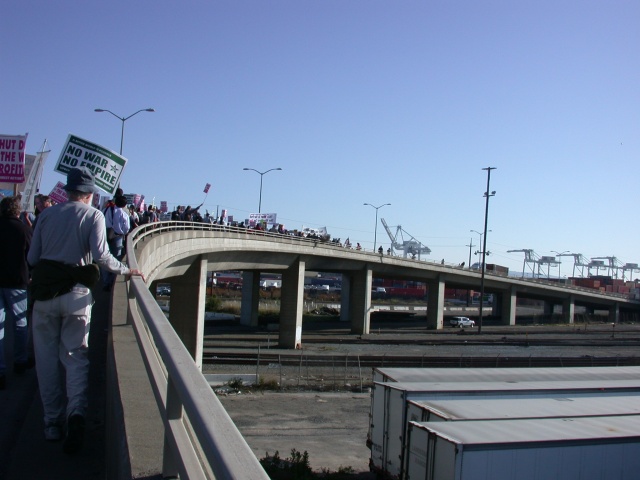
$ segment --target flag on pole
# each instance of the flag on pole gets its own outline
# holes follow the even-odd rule
[[[40,182],[44,163],[50,151],[39,151],[37,154],[31,167],[23,187],[21,206],[23,211],[34,212],[34,199]]]
[[[209,189],[210,189],[211,185],[210,183],[207,183],[204,189],[204,193],[208,193]]]

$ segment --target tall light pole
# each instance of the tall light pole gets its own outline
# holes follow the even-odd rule
[[[491,171],[497,169],[494,167],[487,167],[482,169],[487,171],[487,187],[484,196],[486,199],[484,225],[484,241],[482,247],[481,279],[481,287],[479,308],[480,306],[479,316],[478,333],[481,333],[483,316],[484,286],[486,263],[486,254],[487,234],[489,202],[489,198],[495,195],[496,191],[490,191],[490,177]]]
[[[257,213],[261,213],[261,199],[262,195],[263,177],[265,174],[271,171],[277,170],[279,171],[283,169],[278,167],[279,168],[273,168],[268,170],[264,172],[261,172],[255,169],[251,168],[243,168],[243,170],[248,170],[253,171],[259,174],[260,176],[260,187],[259,206],[259,212]]]
[[[470,233],[477,233],[479,236],[479,242],[478,246],[481,247],[482,247],[482,239],[483,233],[479,232],[475,230],[470,230]],[[488,232],[492,232],[492,230],[488,230]],[[478,253],[480,252],[475,252]]]
[[[390,203],[386,203],[376,207],[376,206],[373,205],[368,203],[364,203],[363,205],[368,205],[375,209],[376,211],[375,218],[374,239],[374,249],[373,247],[374,252],[376,251],[377,241],[377,230],[378,214],[378,210],[383,207],[391,205]]]
[[[148,108],[139,110],[132,114],[126,117],[122,117],[117,115],[111,111],[106,109],[101,109],[97,108],[93,110],[100,113],[105,112],[109,113],[117,118],[122,121],[121,134],[120,155],[122,155],[123,150],[124,128],[126,120],[127,120],[139,113],[144,111],[147,112],[155,112],[154,108]]]
[[[470,240],[470,244],[466,246],[470,247],[469,248],[469,255],[468,268],[471,269],[471,261],[472,247],[476,246],[474,245],[473,244],[473,240],[471,236]]]
[[[552,253],[556,254],[556,256],[560,257],[564,256],[569,253],[571,252],[569,251],[558,252],[556,251],[552,251]],[[558,269],[559,267],[558,277],[561,278],[560,269],[561,261],[558,261]]]

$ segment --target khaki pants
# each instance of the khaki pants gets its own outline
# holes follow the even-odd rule
[[[89,362],[88,357],[88,341],[91,310],[93,299],[91,291],[78,283],[70,292],[50,300],[35,302],[33,313],[33,334],[37,373],[41,398],[43,403],[45,425],[54,424],[61,424],[72,414],[86,415],[87,403],[87,393]],[[65,387],[64,383],[65,375],[67,404],[65,410]]]

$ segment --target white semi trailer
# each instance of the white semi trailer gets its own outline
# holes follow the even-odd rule
[[[548,480],[552,479],[573,480],[636,480],[640,471],[640,416],[620,417],[596,417],[491,421],[474,421],[409,423],[407,480]]]

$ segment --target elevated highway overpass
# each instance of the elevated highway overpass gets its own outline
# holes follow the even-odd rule
[[[368,334],[370,325],[372,280],[378,277],[421,281],[428,285],[426,329],[443,329],[444,297],[445,288],[480,289],[481,272],[474,270],[344,248],[335,244],[286,235],[224,226],[193,223],[162,222],[141,227],[134,232],[129,240],[138,265],[146,274],[153,293],[158,282],[172,284],[172,298],[170,306],[170,321],[196,359],[201,358],[201,351],[207,271],[236,270],[243,272],[241,324],[256,326],[258,319],[259,281],[262,271],[282,274],[282,289],[279,334],[279,345],[283,348],[297,348],[301,347],[304,279],[305,271],[342,273],[341,318],[349,323],[353,334]],[[541,280],[515,278],[485,272],[485,292],[494,294],[498,300],[493,304],[494,314],[506,325],[514,325],[516,321],[516,302],[518,298],[542,299],[550,312],[555,305],[561,305],[565,322],[573,323],[576,304],[591,309],[608,310],[613,323],[617,322],[621,310],[640,312],[640,303],[620,294],[608,293]]]

